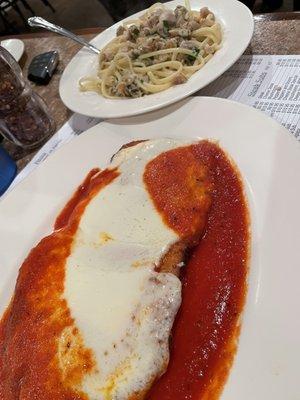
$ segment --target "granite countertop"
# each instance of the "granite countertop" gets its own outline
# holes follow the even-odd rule
[[[49,34],[43,35],[38,34],[22,38],[25,44],[25,53],[20,63],[26,78],[28,66],[34,56],[46,51],[57,50],[60,56],[60,60],[59,65],[50,83],[46,86],[40,86],[30,83],[35,91],[44,98],[56,123],[56,128],[59,129],[68,119],[71,115],[71,111],[64,106],[59,97],[58,88],[60,78],[65,67],[80,48],[81,46],[65,38]],[[244,54],[300,54],[300,19],[278,20],[269,20],[259,16],[255,18],[255,25],[254,34],[250,44]],[[24,150],[18,147],[4,139],[2,145],[17,162],[19,171],[27,164],[34,155],[38,149],[32,150]],[[91,40],[97,33],[87,33],[82,35],[85,39]]]

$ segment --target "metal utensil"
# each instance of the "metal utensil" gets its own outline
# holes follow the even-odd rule
[[[95,53],[98,54],[100,53],[100,50],[80,37],[65,29],[61,27],[51,23],[40,17],[34,16],[36,17],[31,17],[27,20],[29,25],[32,27],[40,27],[58,34],[62,35],[71,39],[75,41],[88,48]]]

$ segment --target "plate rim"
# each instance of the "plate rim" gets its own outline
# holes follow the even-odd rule
[[[72,146],[73,143],[82,140],[83,135],[90,134],[100,126],[105,124],[112,125],[124,125],[134,122],[135,118],[142,118],[145,116],[150,117],[148,116],[154,115],[160,111],[166,112],[167,115],[169,109],[176,105],[173,103],[160,109],[150,111],[149,113],[143,114],[138,114],[134,116],[130,116],[114,118],[109,118],[101,120],[98,123],[84,131],[82,133],[66,143],[47,156],[47,158],[17,184],[13,189],[6,192],[0,197],[0,212],[1,210],[1,202],[8,196],[25,183],[31,176],[33,172],[34,175],[39,168],[46,164],[60,153],[66,147]],[[262,117],[279,128],[281,132],[280,135],[284,135],[288,137],[288,140],[293,140],[300,150],[300,141],[286,128],[276,120],[266,113],[249,105],[239,102],[236,100],[219,97],[209,96],[190,96],[177,102],[182,104],[180,105],[185,105],[185,102],[191,102],[206,101],[214,103],[215,101],[219,103],[230,103],[233,105],[246,109],[252,113]]]

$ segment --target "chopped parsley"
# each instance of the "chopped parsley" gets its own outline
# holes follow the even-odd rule
[[[198,55],[200,51],[200,49],[198,48],[194,48],[191,55],[187,55],[187,60],[192,63],[193,62],[195,61],[198,56]]]
[[[163,32],[165,36],[168,36],[170,27],[169,28],[169,24],[168,21],[164,20],[163,21]]]

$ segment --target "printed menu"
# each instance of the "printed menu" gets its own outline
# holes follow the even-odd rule
[[[300,56],[275,56],[271,55],[253,56],[242,56],[232,67],[219,78],[211,84],[197,93],[197,95],[213,96],[230,99],[246,104],[262,111],[275,119],[284,126],[300,140]]]

